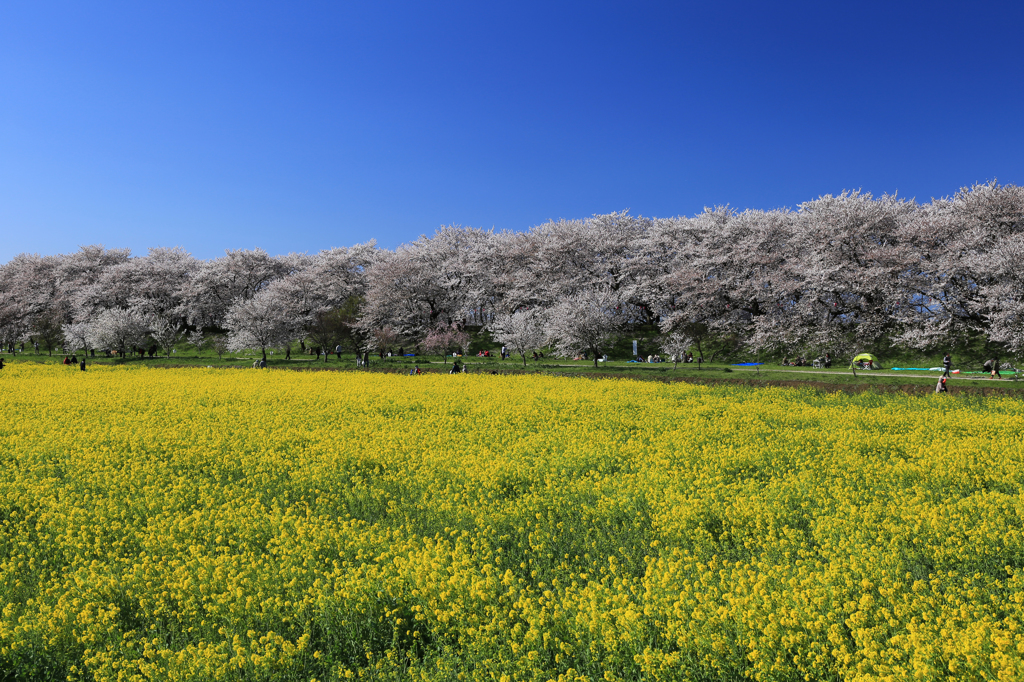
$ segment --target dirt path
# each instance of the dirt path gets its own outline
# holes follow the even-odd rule
[[[941,371],[934,374],[908,373],[887,373],[876,370],[860,370],[857,374],[857,378],[866,377],[882,377],[915,378],[933,379],[937,380],[941,375]],[[789,373],[840,376],[840,373],[817,370],[792,370],[771,368],[765,371],[776,373]],[[961,381],[992,381],[991,376],[974,376],[952,375],[950,380]],[[757,373],[757,369],[745,368],[730,368],[734,372],[748,372]]]
[[[898,374],[876,370],[859,370],[856,375],[857,378],[866,377],[884,377],[907,378],[937,379],[942,375],[938,370],[935,374],[913,373],[902,373]],[[774,367],[763,368],[764,371],[775,373],[790,373],[812,375],[845,376],[844,373],[816,370],[783,369]],[[957,381],[992,381],[990,376],[969,376],[954,374],[950,379]],[[748,372],[758,374],[757,369],[746,367],[728,367],[733,372]],[[563,368],[579,368],[579,365],[558,364],[553,366]],[[1004,377],[1003,381],[1008,380]]]

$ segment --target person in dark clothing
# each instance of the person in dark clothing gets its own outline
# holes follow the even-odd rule
[[[1000,366],[1000,362],[997,358],[993,358],[985,362],[983,366],[985,370],[990,372],[992,378],[1000,378],[1001,380],[1001,375],[999,371]]]
[[[86,371],[86,362],[84,358],[83,356],[83,358],[79,364],[80,371]]]
[[[459,363],[457,359],[453,364],[449,372],[449,374],[456,374],[461,372],[462,371]]]
[[[951,369],[951,355],[948,353],[946,353],[943,359],[943,377],[949,377]]]
[[[2,358],[0,358],[0,370],[2,370],[4,366],[4,359]]]

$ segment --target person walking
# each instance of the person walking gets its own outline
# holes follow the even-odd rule
[[[946,353],[943,359],[943,377],[949,377],[951,369],[951,357],[950,353]]]

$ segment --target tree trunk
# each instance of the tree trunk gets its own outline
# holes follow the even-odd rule
[[[264,348],[262,348],[262,359],[265,363],[266,359],[266,349]]]
[[[594,354],[594,368],[598,370],[598,353],[595,349]]]
[[[525,370],[527,366],[526,355],[524,351],[521,355],[523,359],[524,366],[524,370]]]

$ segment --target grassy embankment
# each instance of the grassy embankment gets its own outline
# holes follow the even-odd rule
[[[894,371],[890,368],[872,371],[852,371],[845,366],[822,370],[805,367],[787,367],[767,363],[758,367],[745,367],[726,363],[680,364],[676,367],[667,362],[650,364],[616,360],[601,363],[595,369],[592,362],[546,357],[537,361],[528,360],[524,369],[521,358],[500,359],[474,356],[459,359],[471,373],[485,372],[562,374],[595,377],[627,377],[645,380],[718,382],[722,381],[779,384],[833,385],[849,391],[878,386],[888,390],[908,386],[917,391],[934,386],[940,374],[936,371],[914,372]],[[252,352],[226,353],[220,356],[212,351],[197,352],[184,344],[170,357],[123,358],[89,357],[88,364],[162,367],[179,367],[250,368],[260,355]],[[294,354],[286,360],[282,351],[268,352],[268,366],[275,368],[298,370],[357,370],[355,356],[349,352],[338,358],[332,355],[326,361],[302,354]],[[995,380],[978,372],[980,368],[968,365],[950,379],[949,386],[955,393],[958,389],[1024,392],[1024,381],[1016,381],[1012,373],[1005,373],[1003,380]],[[408,372],[417,366],[428,372],[447,372],[453,359],[439,356],[393,357],[382,359],[372,356],[369,371]],[[60,363],[64,356],[27,353],[0,355],[9,363]],[[933,367],[942,364],[939,358],[926,358],[910,366]]]

